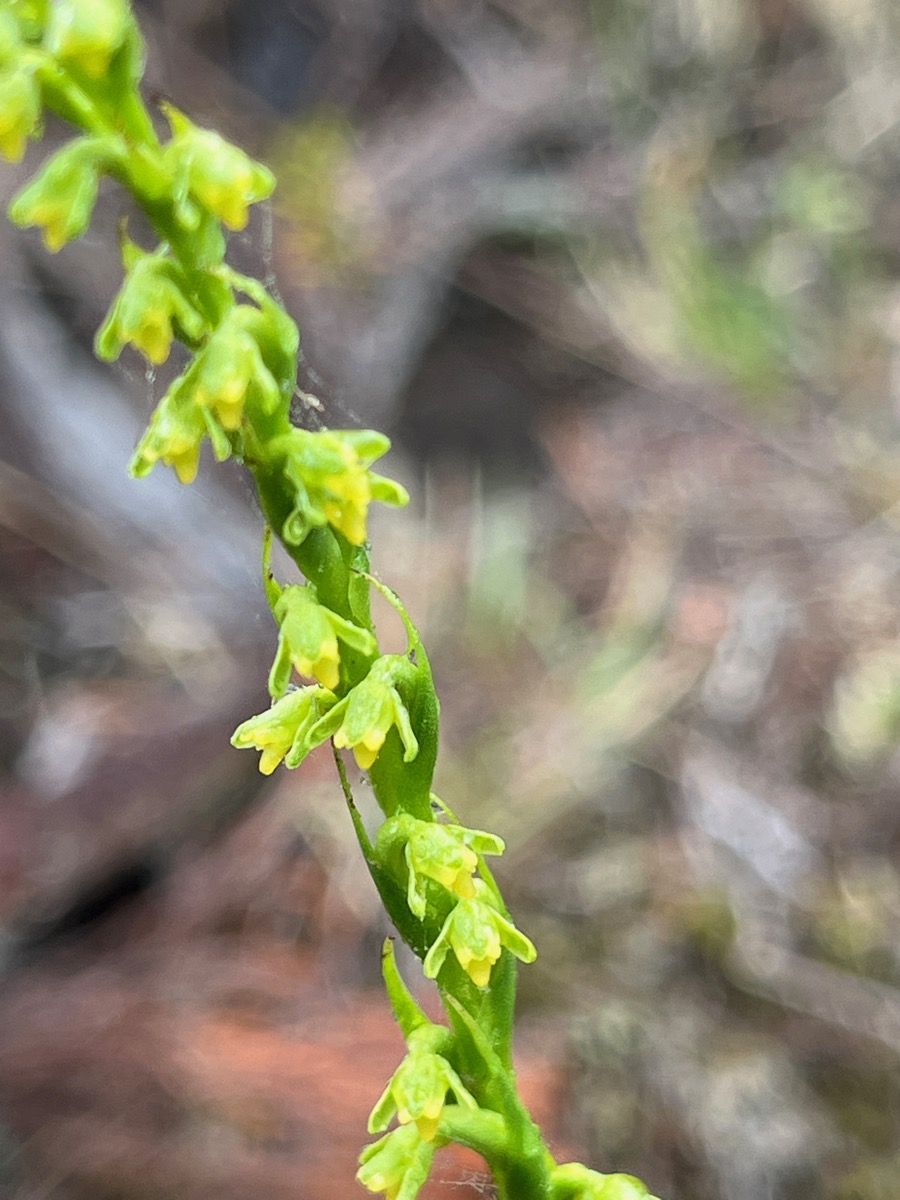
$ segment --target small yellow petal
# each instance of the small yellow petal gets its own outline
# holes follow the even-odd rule
[[[27,144],[27,139],[25,135],[15,130],[0,132],[0,151],[7,160],[13,163],[19,163],[24,156]]]
[[[378,755],[379,745],[378,749],[372,750],[363,743],[354,746],[353,750],[354,756],[359,767],[364,770],[368,770],[371,767]],[[335,738],[335,743],[337,746],[337,738]]]
[[[432,1117],[424,1115],[419,1118],[415,1122],[420,1135],[423,1141],[429,1142],[434,1140],[439,1126],[439,1117]]]
[[[326,687],[333,691],[340,683],[340,675],[338,661],[329,656],[322,657],[314,665],[313,674],[316,679]]]
[[[466,964],[462,964],[466,972],[478,988],[484,988],[488,985],[494,960],[487,958],[485,959],[472,959]]]
[[[179,454],[173,454],[163,457],[167,464],[172,466],[182,484],[189,484],[193,482],[198,472],[199,464],[199,453],[186,452]]]
[[[284,756],[279,750],[267,747],[262,750],[259,762],[259,769],[262,774],[267,775],[271,775],[281,762]]]

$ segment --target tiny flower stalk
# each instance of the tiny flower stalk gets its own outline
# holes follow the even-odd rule
[[[369,1129],[382,1136],[362,1152],[357,1178],[363,1187],[390,1200],[416,1200],[440,1148],[453,1140],[480,1152],[492,1170],[499,1200],[650,1200],[646,1188],[629,1175],[602,1176],[575,1163],[557,1166],[517,1093],[512,1061],[512,1031],[517,963],[534,960],[535,946],[515,927],[484,859],[504,852],[500,837],[462,825],[432,793],[439,732],[439,706],[426,648],[399,598],[370,572],[369,513],[374,502],[400,508],[410,499],[402,485],[372,470],[391,445],[385,435],[369,430],[303,429],[292,421],[299,342],[298,326],[261,283],[240,274],[226,261],[229,233],[247,227],[252,206],[270,197],[276,181],[267,167],[168,104],[155,122],[140,93],[143,43],[128,0],[0,0],[0,156],[17,163],[42,133],[48,110],[76,127],[76,136],[48,157],[14,199],[9,212],[15,225],[38,227],[50,252],[60,251],[88,230],[104,179],[123,186],[149,221],[148,245],[120,236],[124,280],[95,339],[97,356],[111,362],[129,346],[153,365],[165,363],[178,342],[187,362],[156,405],[129,465],[139,478],[163,463],[185,484],[196,478],[207,444],[219,463],[229,459],[252,476],[267,526],[263,579],[278,634],[266,708],[241,723],[231,737],[235,748],[256,750],[262,774],[298,767],[316,747],[330,742],[362,854],[395,928],[422,962],[425,976],[436,981],[448,1024],[430,1021],[401,979],[391,948],[384,953],[385,983],[407,1050],[372,1110]],[[396,608],[408,635],[404,653],[382,653],[369,603],[374,588]],[[343,750],[367,776],[381,815],[371,836],[355,803]],[[274,533],[300,574],[284,585],[271,574],[269,546]]]

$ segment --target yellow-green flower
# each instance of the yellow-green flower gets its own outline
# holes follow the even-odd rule
[[[202,316],[188,297],[188,286],[183,271],[165,251],[148,255],[127,238],[123,244],[123,260],[126,270],[125,280],[108,314],[95,339],[95,348],[99,357],[109,362],[117,358],[127,342],[133,345],[152,363],[160,364],[168,358],[176,328],[189,340],[196,341],[203,334],[206,324]]]
[[[122,153],[122,145],[114,138],[79,137],[50,158],[39,172],[16,196],[9,210],[12,221],[19,226],[36,225],[43,228],[43,239],[49,251],[56,252],[68,242],[82,235],[88,226],[96,200],[101,172]]]
[[[124,43],[132,26],[130,10],[126,0],[54,0],[50,6],[44,44],[49,52],[61,60],[78,66],[91,78],[98,79],[106,73],[113,58]]]
[[[448,951],[452,950],[460,965],[478,987],[483,988],[488,985],[492,969],[505,947],[524,963],[534,962],[537,953],[533,943],[490,903],[490,892],[481,880],[475,880],[476,893],[473,898],[459,900],[449,914],[436,940],[426,955],[423,966],[425,977],[435,979],[443,965]]]
[[[292,692],[275,702],[268,710],[243,722],[232,736],[231,743],[237,748],[254,748],[261,751],[259,771],[269,776],[284,759],[289,768],[297,767],[324,738],[315,738],[313,728],[323,715],[336,701],[336,697],[328,690],[319,686],[310,686]]]
[[[434,1142],[422,1140],[414,1123],[394,1130],[363,1150],[356,1179],[371,1193],[383,1193],[387,1200],[414,1200],[428,1178],[435,1150]]]
[[[247,223],[249,206],[267,198],[274,189],[275,179],[270,171],[216,133],[196,126],[173,106],[167,105],[165,110],[174,134],[164,151],[164,160],[172,172],[180,195],[181,217],[190,228],[200,219],[192,212],[187,192],[234,230],[243,229]]]
[[[417,819],[405,813],[399,813],[384,822],[379,831],[375,847],[383,861],[402,848],[408,872],[408,904],[414,915],[423,918],[427,907],[425,880],[429,878],[460,898],[469,899],[475,896],[475,875],[479,855],[501,855],[506,847],[500,838],[483,831]]]
[[[385,1131],[395,1115],[401,1126],[414,1123],[422,1140],[432,1142],[437,1134],[440,1117],[450,1093],[459,1105],[472,1110],[478,1108],[477,1103],[463,1084],[458,1074],[444,1056],[436,1048],[447,1039],[447,1029],[427,1023],[412,1031],[408,1038],[409,1052],[392,1077],[369,1117],[368,1130],[372,1133]]]
[[[39,129],[41,120],[41,94],[32,69],[23,65],[15,65],[8,69],[0,69],[0,152],[10,162],[18,162],[23,158],[29,138]]]
[[[248,305],[238,305],[229,312],[197,357],[192,379],[195,401],[213,411],[224,429],[234,431],[240,427],[248,395],[252,394],[265,412],[271,412],[278,404],[281,394],[278,384],[264,361],[258,342],[250,331],[253,323],[259,316],[259,310]]]
[[[367,536],[367,516],[370,503],[375,500],[397,506],[404,506],[410,497],[400,485],[371,471],[371,463],[386,452],[390,445],[388,439],[371,431],[309,431],[294,429],[272,448],[284,456],[284,470],[294,489],[294,507],[282,528],[286,541],[299,545],[311,528],[329,524],[354,545],[363,545]]]
[[[202,440],[210,430],[203,413],[197,406],[180,401],[171,389],[157,407],[146,431],[136,449],[129,466],[130,473],[138,478],[145,477],[160,460],[174,469],[180,481],[185,484],[192,482],[198,471]]]
[[[391,728],[396,725],[404,748],[403,762],[411,762],[420,750],[406,707],[394,682],[409,669],[408,659],[401,655],[384,655],[374,661],[367,676],[350,691],[328,714],[322,724],[323,737],[333,736],[335,748],[352,748],[358,765],[367,770],[376,759]]]
[[[269,691],[274,696],[282,695],[287,687],[292,666],[300,675],[315,678],[326,687],[333,690],[340,682],[340,661],[339,640],[365,655],[373,655],[377,647],[373,634],[316,602],[314,589],[308,586],[291,585],[284,588],[274,606],[274,614],[279,624],[278,649],[269,679]]]

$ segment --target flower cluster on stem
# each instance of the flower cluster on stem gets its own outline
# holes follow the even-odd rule
[[[148,218],[154,244],[143,246],[119,228],[123,282],[95,339],[95,351],[106,362],[133,350],[154,366],[167,361],[176,342],[187,351],[186,364],[161,397],[135,450],[129,470],[142,477],[162,462],[185,484],[196,477],[207,443],[216,461],[234,460],[253,477],[265,519],[264,584],[278,633],[266,709],[244,721],[233,734],[233,746],[258,750],[261,773],[296,767],[317,747],[330,741],[365,861],[393,923],[437,986],[448,1022],[429,1021],[403,982],[390,947],[383,958],[387,989],[407,1051],[372,1111],[368,1130],[382,1136],[362,1152],[358,1177],[363,1186],[392,1200],[414,1200],[428,1176],[436,1150],[453,1139],[482,1153],[493,1172],[501,1200],[639,1200],[647,1190],[629,1176],[601,1176],[577,1164],[556,1165],[516,1091],[511,1052],[516,963],[534,960],[535,946],[515,927],[484,859],[504,852],[500,837],[461,825],[432,794],[440,712],[425,647],[399,599],[369,571],[368,531],[371,504],[405,505],[409,497],[401,485],[371,469],[390,447],[383,434],[359,429],[303,429],[292,423],[300,332],[279,302],[257,281],[237,273],[227,262],[228,232],[246,227],[252,206],[270,197],[276,181],[268,168],[167,103],[155,120],[140,95],[143,42],[128,0],[0,0],[0,155],[16,163],[42,135],[44,111],[51,110],[76,128],[77,135],[51,155],[11,202],[12,222],[38,228],[49,251],[58,252],[88,229],[105,177],[121,183]],[[383,651],[370,611],[370,591],[379,590],[400,614],[409,639],[403,654]],[[371,838],[354,802],[340,750],[349,750],[367,776],[380,811],[378,831]],[[298,569],[297,581],[276,582],[270,560],[272,532]]]

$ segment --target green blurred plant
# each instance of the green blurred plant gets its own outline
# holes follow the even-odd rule
[[[87,229],[104,175],[118,180],[145,213],[161,242],[147,251],[122,234],[124,282],[95,341],[97,356],[112,361],[130,344],[152,364],[165,362],[176,339],[190,351],[190,363],[163,395],[132,458],[131,473],[143,477],[161,460],[186,484],[197,474],[202,445],[207,438],[218,461],[234,458],[252,474],[267,523],[263,553],[265,590],[278,628],[278,648],[269,678],[270,707],[242,724],[232,738],[235,747],[259,749],[261,772],[297,767],[316,746],[331,741],[347,805],[367,866],[393,923],[439,988],[448,1023],[431,1023],[402,981],[388,941],[382,963],[388,995],[409,1049],[371,1113],[368,1131],[383,1135],[363,1152],[358,1178],[365,1187],[392,1200],[414,1200],[429,1173],[435,1149],[455,1141],[484,1155],[503,1200],[640,1200],[648,1189],[631,1175],[601,1175],[579,1164],[557,1165],[517,1094],[511,1049],[517,961],[531,962],[537,951],[511,919],[484,858],[505,849],[498,836],[462,827],[431,790],[438,743],[438,702],[425,649],[399,598],[370,574],[366,519],[372,501],[404,505],[405,489],[370,469],[389,447],[388,439],[370,430],[301,430],[290,423],[299,341],[297,326],[259,282],[233,271],[225,262],[227,230],[246,226],[249,206],[269,197],[276,181],[266,168],[167,104],[161,109],[169,128],[162,140],[139,92],[144,45],[127,0],[0,0],[0,151],[13,162],[22,159],[29,140],[40,138],[45,108],[68,120],[80,133],[49,158],[11,203],[10,216],[16,225],[40,227],[48,249],[56,252]],[[373,841],[361,823],[340,750],[348,747],[369,778],[384,819]],[[404,654],[381,653],[369,606],[373,586],[397,609],[408,635]],[[282,586],[271,573],[270,558],[273,530],[306,580]],[[292,673],[314,682],[294,686]]]

